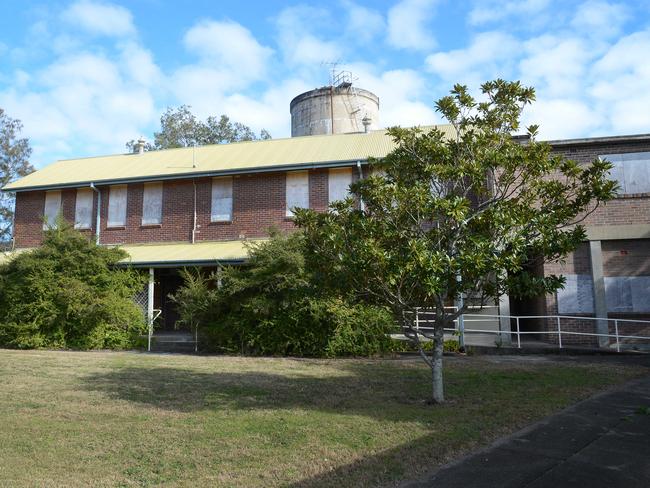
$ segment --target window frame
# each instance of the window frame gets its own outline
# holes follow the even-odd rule
[[[353,182],[353,169],[350,167],[341,167],[339,168],[330,168],[328,172],[328,205],[330,205],[336,201],[341,201],[347,198],[351,195],[350,186]],[[333,198],[332,195],[334,192],[332,191],[333,187],[332,183],[337,180],[340,175],[344,175],[349,176],[349,181],[345,190],[345,195],[341,198]],[[337,176],[333,178],[334,174]]]
[[[294,218],[293,208],[309,208],[309,170],[298,170],[294,171],[286,172],[285,177],[285,217],[289,219]],[[300,182],[300,187],[301,191],[297,198],[292,198],[296,195],[294,192],[290,192],[290,189],[297,188],[296,182]]]
[[[162,225],[163,215],[164,189],[164,184],[161,180],[160,182],[148,182],[144,184],[143,193],[141,223],[142,226],[153,226]],[[145,209],[149,198],[150,200],[153,196],[158,202],[159,208],[155,220],[145,220]]]
[[[650,151],[637,151],[633,152],[606,154],[602,154],[598,156],[600,160],[606,160],[614,165],[610,173],[610,179],[618,183],[620,188],[617,197],[625,197],[631,195],[646,194],[650,194]],[[631,177],[632,167],[627,168],[628,178],[626,178],[626,166],[638,162],[645,163],[645,165],[640,167],[634,168],[638,171],[645,172],[645,187],[632,191],[627,189],[627,186],[633,181],[644,181],[637,176]],[[631,182],[625,181],[629,178]]]
[[[78,188],[76,194],[75,205],[74,228],[80,230],[87,230],[92,229],[94,201],[94,193],[91,188]],[[88,208],[88,218],[87,222],[81,222],[79,218],[80,209]],[[80,207],[80,202],[83,200],[79,198],[83,194],[86,205],[84,207]]]
[[[215,223],[232,222],[233,218],[234,198],[234,178],[231,176],[223,176],[219,177],[213,177],[211,184],[211,197],[210,220],[211,223]],[[228,202],[227,207],[228,213],[216,213],[224,209],[217,209],[215,204],[217,200],[221,201]],[[226,191],[220,195],[217,193],[219,189],[226,189]],[[225,185],[221,185],[221,183],[228,183]]]
[[[43,211],[43,230],[46,230],[50,228],[56,228],[56,222],[58,217],[62,211],[62,192],[59,190],[49,190],[45,192],[45,197]],[[53,199],[50,197],[55,197],[56,205],[56,211],[53,216],[49,215],[48,210],[48,201]]]
[[[127,218],[128,214],[128,185],[111,185],[109,188],[109,195],[107,208],[106,223],[106,228],[122,228],[126,227]],[[122,221],[119,222],[115,221],[111,221],[111,211],[112,205],[116,201],[115,198],[117,191],[123,192],[124,200],[123,210],[122,215]]]

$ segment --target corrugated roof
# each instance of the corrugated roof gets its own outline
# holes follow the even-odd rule
[[[59,161],[5,186],[4,190],[18,191],[32,189],[83,186],[91,183],[100,184],[218,174],[240,173],[314,165],[335,165],[359,160],[363,161],[370,157],[383,157],[394,148],[393,139],[383,130],[362,133],[309,136],[196,147],[152,151],[141,154],[125,154],[65,160]],[[447,134],[452,134],[453,128],[448,125],[442,125],[437,127]]]
[[[130,255],[119,262],[137,267],[154,266],[186,266],[224,263],[241,262],[248,257],[247,243],[262,242],[266,239],[258,239],[254,240],[217,241],[194,243],[167,243],[118,246]],[[19,254],[36,248],[20,248],[9,252],[0,252],[0,264],[3,264]]]
[[[240,262],[248,257],[247,243],[258,242],[262,240],[251,240],[247,241],[238,240],[234,241],[216,241],[196,243],[179,243],[135,245],[118,246],[129,254],[129,258],[123,259],[121,263],[140,267],[157,265],[168,266],[187,266],[223,262]]]

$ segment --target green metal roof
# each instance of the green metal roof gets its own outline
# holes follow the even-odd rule
[[[384,157],[394,148],[394,140],[383,130],[364,133],[321,135],[267,140],[152,151],[141,154],[124,154],[65,160],[59,161],[5,186],[2,190],[13,191],[86,186],[90,184],[111,184],[125,182],[169,179],[290,169],[342,165],[365,160],[369,157]],[[453,128],[447,124],[437,127],[447,134],[453,134]]]

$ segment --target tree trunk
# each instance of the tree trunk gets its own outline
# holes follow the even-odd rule
[[[433,403],[439,404],[444,402],[443,368],[444,336],[444,326],[436,324],[434,335],[431,366],[432,376],[432,399]]]

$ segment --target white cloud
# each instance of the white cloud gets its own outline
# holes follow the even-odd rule
[[[448,82],[453,83],[457,82],[474,85],[491,78],[499,77],[508,78],[511,73],[513,62],[519,47],[518,41],[513,37],[507,34],[499,32],[487,32],[476,35],[467,48],[435,53],[427,57],[425,62],[428,70]]]
[[[351,39],[363,43],[367,43],[374,39],[378,34],[386,28],[386,25],[383,16],[377,11],[357,4],[349,0],[343,0],[341,3],[346,12],[348,17],[347,26],[347,36]]]
[[[591,45],[579,38],[569,38],[563,36],[546,35],[527,41],[524,46],[525,58],[520,61],[520,70],[522,79],[547,96],[554,97],[580,96],[584,86],[587,67],[597,53],[595,46]]]
[[[526,16],[530,21],[530,17],[540,15],[549,5],[549,0],[536,0],[510,1],[488,0],[478,2],[470,12],[468,18],[468,22],[472,25],[480,25],[500,21],[506,18],[514,16]]]
[[[638,61],[645,58],[650,50],[650,31],[643,31],[626,36],[610,47],[608,51],[594,64],[589,77],[594,80],[589,90],[589,94],[599,106],[602,112],[606,113],[609,119],[610,129],[618,133],[648,132],[650,127],[650,66],[646,63]]]
[[[257,80],[264,76],[267,68],[267,63],[273,52],[271,48],[261,45],[255,38],[248,29],[233,21],[219,21],[207,20],[199,23],[190,29],[184,36],[184,45],[190,51],[198,55],[204,65],[214,67],[215,69],[233,71],[233,76],[242,81]]]
[[[604,121],[601,115],[584,102],[573,99],[554,98],[550,99],[540,98],[527,109],[522,117],[524,126],[535,124],[540,125],[540,139],[552,140],[579,137],[587,135],[601,127]]]
[[[127,9],[123,7],[112,3],[87,0],[79,0],[66,9],[62,14],[62,18],[66,23],[80,28],[92,34],[114,37],[121,37],[130,36],[135,33],[135,29],[131,12]]]
[[[311,68],[311,72],[322,63],[342,61],[341,57],[344,50],[337,41],[323,39],[313,32],[325,28],[333,22],[328,11],[324,9],[308,7],[304,6],[291,7],[283,9],[275,20],[278,33],[278,43],[282,52],[285,63],[290,67],[297,67],[301,66]]]
[[[574,28],[592,37],[602,37],[609,38],[619,34],[624,23],[628,20],[629,16],[627,9],[624,5],[611,3],[601,0],[588,0],[578,7],[571,23]]]
[[[427,24],[432,18],[437,0],[403,0],[390,9],[388,13],[388,43],[397,48],[421,50],[429,49],[435,46],[436,42]]]

